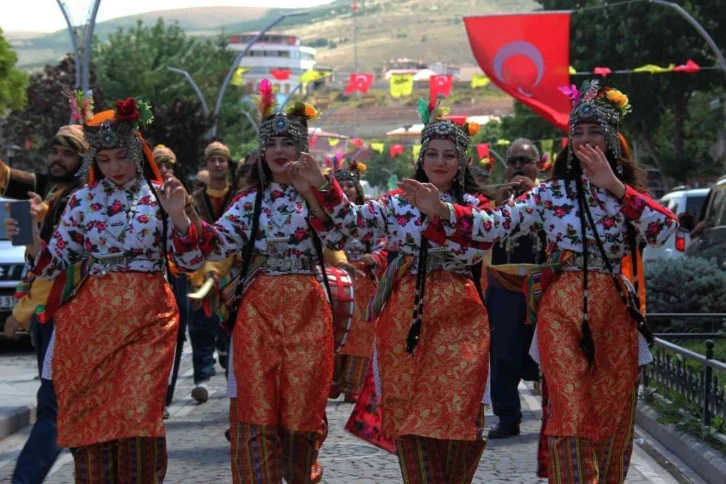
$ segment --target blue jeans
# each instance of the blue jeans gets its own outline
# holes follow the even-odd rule
[[[194,382],[197,384],[210,380],[215,373],[214,367],[215,363],[214,354],[215,349],[219,350],[223,355],[219,364],[227,371],[227,363],[226,359],[229,347],[230,337],[223,329],[220,324],[217,316],[207,317],[202,308],[191,309],[189,323],[189,331],[193,355]]]
[[[12,477],[12,484],[38,484],[42,483],[62,450],[57,443],[57,424],[58,404],[52,381],[41,379],[41,384],[37,394],[37,419],[16,463],[15,469]],[[41,325],[34,316],[31,325],[31,331],[34,339],[40,374],[53,329],[53,321]]]

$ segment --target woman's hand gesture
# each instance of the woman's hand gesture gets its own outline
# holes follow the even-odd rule
[[[582,145],[578,150],[576,154],[581,163],[583,172],[590,182],[599,187],[609,191],[617,197],[622,198],[626,193],[625,185],[615,175],[606,156],[598,146]]]
[[[403,197],[422,212],[431,217],[438,216],[442,218],[448,218],[449,214],[448,206],[440,200],[440,193],[434,185],[429,183],[422,183],[413,179],[404,179],[399,183],[399,187],[404,191]]]
[[[303,189],[311,187],[320,187],[324,185],[326,181],[321,171],[317,161],[310,153],[301,153],[300,159],[296,161],[292,162],[288,165],[288,171],[292,177],[296,188],[299,192],[304,190],[298,189],[298,184]]]

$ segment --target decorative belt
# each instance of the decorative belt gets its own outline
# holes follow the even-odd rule
[[[265,263],[265,270],[267,271],[281,273],[312,273],[317,265],[310,258],[295,258],[280,256],[272,256],[267,259]]]
[[[113,269],[118,266],[124,265],[133,260],[138,259],[134,257],[128,257],[121,253],[111,253],[104,255],[96,255],[92,254],[90,255],[91,261],[91,267],[98,269],[101,275],[105,275],[110,272],[113,272]]]
[[[563,270],[570,271],[582,270],[584,267],[584,255],[581,253],[574,253],[562,267]],[[588,270],[607,271],[607,264],[600,254],[590,252],[588,255]],[[611,260],[610,262],[616,273],[619,272],[620,263]]]
[[[448,250],[444,247],[439,247],[437,248],[432,248],[428,249],[426,261],[426,272],[429,273],[437,270],[444,269],[445,263],[452,261]],[[419,268],[419,257],[414,255],[410,270],[413,272],[418,272]]]

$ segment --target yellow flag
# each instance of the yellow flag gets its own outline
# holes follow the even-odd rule
[[[511,142],[509,140],[505,139],[500,139],[495,143],[499,146],[509,146]]]
[[[313,69],[309,69],[303,73],[300,77],[298,82],[304,85],[321,79],[330,75],[330,72],[322,71],[318,71]]]
[[[648,72],[646,73],[655,74],[669,72],[675,70],[675,64],[671,63],[668,67],[662,67],[655,65],[647,65],[633,69],[632,72],[637,73]]]
[[[250,70],[248,69],[250,68],[241,68],[241,67],[236,69],[230,81],[231,84],[235,86],[239,86],[244,84],[244,79],[243,75]]]
[[[419,144],[415,144],[414,146],[413,144],[412,151],[414,160],[417,160],[421,151],[422,147],[423,146]]]
[[[339,138],[329,138],[328,140],[329,146],[333,147],[338,145],[340,140]]]
[[[392,97],[397,98],[411,95],[413,91],[413,87],[414,83],[412,75],[404,74],[397,74],[391,76],[390,83],[390,92]]]
[[[378,153],[382,153],[384,150],[384,143],[373,142],[375,143],[370,143],[370,146],[372,150]]]
[[[474,89],[479,87],[483,87],[487,86],[490,82],[490,79],[484,74],[474,74],[472,77],[471,84],[471,88]]]

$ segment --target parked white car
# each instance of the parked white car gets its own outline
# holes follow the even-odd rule
[[[25,274],[25,262],[24,257],[25,251],[25,247],[21,246],[16,247],[12,245],[5,232],[3,221],[6,216],[5,203],[11,201],[0,197],[0,335],[4,335],[4,330],[5,322],[17,302],[14,296],[17,285],[21,281]]]
[[[685,187],[680,187],[662,197],[660,203],[672,211],[682,223],[681,228],[660,247],[646,247],[643,252],[643,258],[644,262],[660,259],[675,259],[683,257],[691,242],[690,232],[698,221],[701,210],[710,189],[689,189]]]

